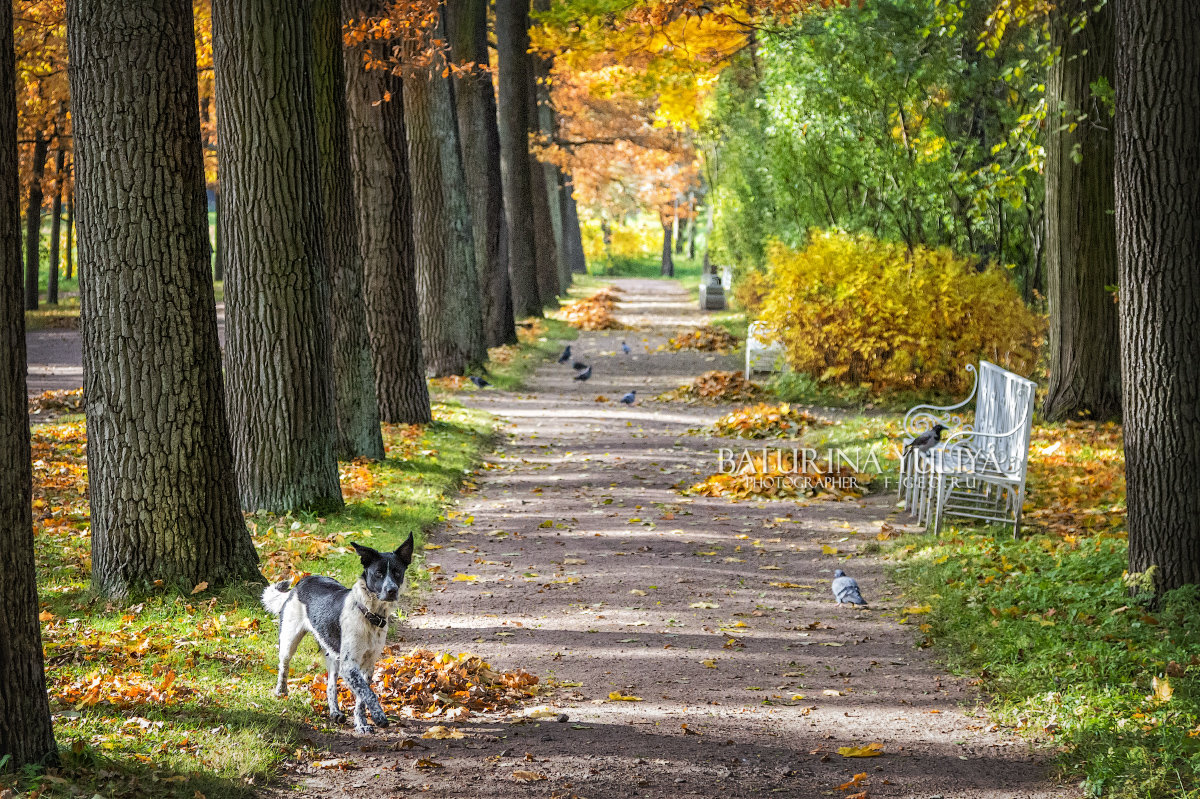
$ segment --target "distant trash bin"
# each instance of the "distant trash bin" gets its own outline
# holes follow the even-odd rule
[[[702,277],[699,290],[699,305],[701,310],[725,310],[726,304],[724,290],[720,276],[713,274],[707,274]]]

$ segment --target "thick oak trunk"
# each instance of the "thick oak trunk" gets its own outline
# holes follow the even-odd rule
[[[1113,216],[1113,126],[1109,110],[1093,95],[1092,84],[1113,79],[1114,38],[1110,3],[1093,12],[1091,0],[1068,0],[1052,11],[1051,44],[1059,53],[1050,70],[1047,82],[1048,103],[1052,114],[1046,137],[1046,263],[1050,317],[1049,337],[1050,381],[1042,414],[1050,421],[1084,416],[1099,419],[1119,418],[1121,405],[1117,309],[1109,288],[1117,283],[1116,238]],[[1087,21],[1082,28],[1072,33],[1084,13]]]
[[[230,422],[243,507],[249,510],[285,511],[303,507],[332,508],[342,504],[334,446],[335,429],[330,359],[328,262],[326,258],[311,73],[312,4],[269,0],[213,0],[215,90],[218,110],[219,179],[223,195],[223,231]]]
[[[1129,571],[1142,574],[1154,568],[1154,584],[1158,592],[1200,582],[1200,420],[1200,284],[1195,270],[1200,257],[1200,115],[1195,111],[1200,82],[1200,6],[1191,0],[1123,1],[1113,6],[1116,35],[1115,95],[1116,99],[1116,219],[1129,542]]]
[[[25,309],[30,310],[37,310],[39,301],[39,274],[41,217],[43,201],[43,187],[44,169],[48,151],[48,141],[39,130],[35,135],[31,165],[31,180],[26,208],[25,291]]]
[[[371,40],[344,52],[354,191],[358,208],[359,250],[363,260],[365,306],[375,375],[377,399],[382,420],[391,423],[426,423],[432,419],[421,342],[412,235],[412,216],[401,81],[384,70],[364,70],[364,58],[385,59],[388,43]],[[387,14],[385,0],[342,0],[343,21],[378,18]]]
[[[558,254],[558,234],[555,229],[553,209],[557,207],[557,192],[551,195],[552,174],[547,172],[547,167],[531,151],[528,160],[531,177],[530,181],[534,231],[538,288],[543,304],[549,307],[558,307],[557,297],[564,292]],[[530,127],[526,134],[537,136],[541,133],[541,108],[537,81],[538,61],[531,55],[527,54],[525,60],[526,69],[528,114]]]
[[[335,453],[342,459],[360,457],[383,459],[384,451],[363,293],[363,266],[358,244],[358,218],[353,192],[347,121],[346,85],[343,55],[340,0],[315,0],[313,7],[313,81],[320,166],[321,197],[324,214],[326,253],[330,267],[331,355],[336,421]]]
[[[530,0],[496,0],[495,6],[498,65],[499,130],[502,156],[504,201],[509,233],[509,265],[515,317],[542,316],[543,301],[549,302],[555,296],[542,297],[539,289],[533,203],[533,186],[528,143],[531,104],[527,60]]]
[[[405,81],[404,108],[413,201],[413,239],[415,244],[417,284],[421,313],[421,331],[427,369],[435,376],[460,375],[486,361],[478,277],[474,261],[475,250],[449,78],[438,68],[416,70]]]
[[[0,582],[0,753],[11,756],[0,770],[15,770],[25,765],[53,761],[57,756],[46,689],[36,586],[31,504],[31,464],[26,389],[26,355],[22,288],[14,53],[12,3],[0,3],[0,571],[4,575]]]
[[[54,193],[52,200],[50,242],[49,240],[47,303],[53,305],[57,305],[59,301],[60,247],[63,187],[65,163],[65,151],[61,144],[56,150]]]
[[[100,592],[117,596],[148,589],[157,579],[187,589],[205,581],[213,588],[237,580],[260,580],[257,556],[238,505],[224,397],[211,278],[193,43],[192,6],[188,0],[72,0],[68,4],[68,34],[81,261],[81,316],[92,538],[92,582]]]
[[[497,108],[490,71],[487,38],[488,0],[460,0],[443,6],[453,60],[461,69],[455,73],[454,90],[460,143],[470,205],[477,272],[481,294],[485,339],[488,347],[517,343],[509,276],[508,233],[504,210]]]

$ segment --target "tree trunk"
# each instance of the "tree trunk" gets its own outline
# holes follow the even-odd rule
[[[385,456],[381,431],[363,293],[363,267],[358,245],[358,220],[353,189],[348,137],[345,68],[343,58],[340,0],[315,0],[313,7],[313,82],[327,261],[330,267],[331,354],[336,423],[335,452],[340,459],[348,460],[359,456],[377,460]]]
[[[1160,593],[1182,585],[1200,583],[1200,411],[1200,284],[1195,267],[1200,258],[1200,183],[1194,178],[1200,169],[1200,116],[1195,113],[1196,91],[1200,84],[1200,6],[1188,0],[1162,0],[1158,2],[1122,2],[1113,6],[1116,35],[1115,95],[1116,99],[1116,220],[1129,542],[1129,572],[1142,574],[1154,568],[1154,587]]]
[[[673,277],[674,273],[673,250],[672,246],[673,224],[663,216],[660,221],[663,232],[663,237],[661,255],[661,275],[667,277]]]
[[[70,0],[68,7],[69,70],[80,219],[82,337],[92,538],[92,581],[100,592],[114,597],[150,589],[156,579],[187,590],[203,582],[214,588],[239,580],[261,580],[256,553],[238,504],[224,397],[211,278],[194,53],[192,5],[188,0]]]
[[[568,177],[564,175],[566,179],[561,194],[563,206],[564,230],[564,238],[567,248],[568,262],[570,270],[573,274],[586,274],[586,260],[582,244],[581,231],[576,203]]]
[[[1108,289],[1117,281],[1115,229],[1113,219],[1113,134],[1110,113],[1092,93],[1091,85],[1098,80],[1113,80],[1114,39],[1111,4],[1091,13],[1091,0],[1070,0],[1057,6],[1051,17],[1051,48],[1059,53],[1049,71],[1047,86],[1050,116],[1046,139],[1046,206],[1050,379],[1042,415],[1052,421],[1083,416],[1102,420],[1120,417],[1120,360],[1117,342],[1117,307]],[[1080,15],[1088,13],[1082,30],[1072,33]],[[1064,117],[1055,116],[1061,107]]]
[[[57,305],[59,301],[59,273],[62,200],[64,177],[65,150],[60,143],[55,155],[55,171],[54,194],[52,201],[52,214],[49,247],[48,270],[47,304]]]
[[[530,160],[528,137],[531,120],[527,59],[530,0],[495,0],[498,65],[499,130],[502,158],[504,200],[509,232],[509,266],[515,318],[542,316],[543,302],[539,289],[533,203],[532,172],[528,167]]]
[[[75,222],[74,217],[74,207],[73,192],[68,188],[68,198],[66,212],[66,239],[65,246],[66,254],[65,279],[68,280],[72,279],[74,270],[74,242],[73,238]]]
[[[31,502],[31,463],[26,389],[26,353],[22,289],[14,45],[12,3],[0,3],[0,569],[4,575],[0,582],[0,754],[11,755],[0,771],[14,771],[27,764],[52,763],[57,757],[45,682],[35,571]]]
[[[557,194],[551,195],[552,177],[545,166],[531,151],[528,162],[531,175],[531,186],[534,233],[536,249],[536,264],[539,293],[544,305],[548,307],[558,307],[557,297],[564,292],[558,254],[558,239],[560,234],[556,232],[552,208],[557,206]],[[534,57],[527,54],[525,59],[526,69],[528,115],[530,127],[527,133],[537,135],[541,132],[541,105],[536,77],[538,66]]]
[[[215,86],[218,112],[219,181],[223,190],[227,356],[230,417],[242,505],[247,510],[288,511],[299,508],[329,509],[342,506],[334,444],[335,429],[330,369],[329,292],[311,75],[312,4],[269,0],[213,0]]]
[[[421,327],[426,366],[434,376],[461,375],[486,360],[469,206],[461,161],[449,79],[438,66],[417,70],[405,80],[404,108],[413,201],[413,239],[415,243],[417,284],[421,313]]]
[[[43,195],[42,183],[48,147],[47,140],[39,130],[35,135],[32,158],[31,179],[26,210],[25,291],[25,309],[37,311],[39,300],[40,230]]]
[[[516,343],[508,263],[508,233],[504,210],[497,111],[490,70],[487,37],[488,0],[460,0],[443,5],[453,60],[464,69],[455,74],[454,88],[459,136],[470,204],[476,264],[481,295],[485,339],[488,347]]]
[[[695,257],[695,252],[697,221],[695,192],[689,192],[689,218],[687,236],[688,259],[694,261]]]
[[[344,49],[354,194],[358,208],[359,251],[363,261],[365,306],[381,420],[391,423],[426,423],[432,420],[422,352],[412,236],[412,216],[401,80],[385,71],[363,69],[364,49],[376,60],[385,58],[389,44],[370,40],[357,48]],[[377,18],[387,14],[386,0],[342,0],[343,21]]]

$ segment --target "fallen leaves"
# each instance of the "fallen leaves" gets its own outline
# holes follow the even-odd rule
[[[445,740],[461,739],[466,736],[462,731],[456,728],[451,728],[441,725],[434,725],[427,729],[420,737],[424,739]]]
[[[724,354],[730,352],[738,346],[738,339],[724,328],[709,324],[705,325],[672,338],[668,342],[668,347],[677,350],[694,350]]]
[[[608,696],[609,701],[639,702],[644,701],[641,697],[623,694],[620,690],[611,692]]]
[[[802,497],[829,497],[839,499],[862,496],[871,477],[853,472],[844,465],[833,466],[805,458],[788,458],[786,453],[780,450],[754,452],[746,450],[730,467],[682,490],[683,495],[695,496],[726,497],[735,501],[751,499],[782,499]],[[827,554],[837,554],[837,549],[827,545],[822,549]]]
[[[837,790],[845,791],[857,788],[869,776],[865,771],[854,775],[851,780],[837,786]]]
[[[746,380],[741,372],[733,371],[709,371],[696,378],[692,382],[657,396],[658,401],[679,401],[692,403],[703,402],[728,402],[757,400],[762,394],[762,388]]]
[[[536,694],[539,678],[522,670],[495,672],[485,660],[468,653],[455,654],[419,649],[403,652],[398,645],[392,645],[385,651],[385,656],[377,665],[372,685],[385,710],[409,718],[463,720],[475,712],[487,712],[508,708]],[[310,688],[313,708],[323,711],[325,705],[325,676],[323,672],[312,681]],[[354,698],[348,687],[340,685],[339,699],[344,704],[353,703]]]
[[[524,770],[517,770],[512,773],[512,777],[516,782],[526,783],[542,781],[548,779],[546,775],[536,772]]]
[[[828,425],[832,423],[815,415],[794,407],[786,403],[778,404],[760,403],[755,405],[743,407],[722,416],[709,428],[709,432],[716,436],[752,439],[759,439],[790,436],[798,436],[811,427]]]
[[[612,329],[624,329],[626,326],[617,321],[613,314],[620,290],[610,285],[587,298],[566,304],[551,316],[580,330],[593,331]]]

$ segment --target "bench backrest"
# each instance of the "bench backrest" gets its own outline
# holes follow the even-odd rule
[[[1005,470],[1023,470],[1028,452],[1033,414],[1035,383],[987,361],[980,361],[974,423],[970,426],[976,432],[991,435],[976,437],[973,443],[976,449],[986,452]]]

